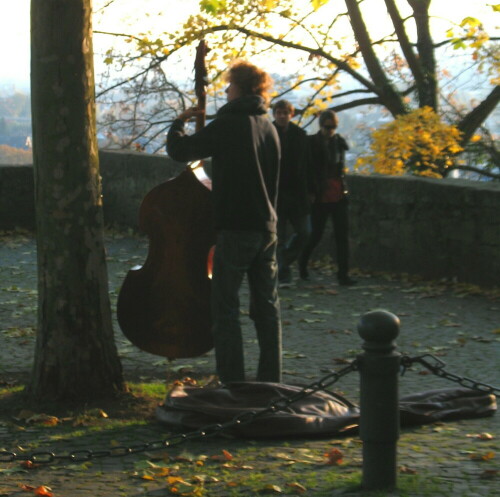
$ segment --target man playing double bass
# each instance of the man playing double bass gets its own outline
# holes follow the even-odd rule
[[[280,154],[279,136],[267,115],[269,96],[272,80],[267,73],[246,61],[237,61],[230,68],[227,75],[227,103],[220,108],[215,119],[193,135],[186,135],[184,127],[185,122],[205,111],[193,107],[181,113],[173,122],[167,137],[167,152],[173,159],[184,162],[212,157],[212,198],[214,210],[216,235],[211,294],[212,329],[215,346],[216,367],[220,382],[225,383],[245,380],[243,344],[239,314],[239,291],[246,273],[250,291],[250,316],[255,325],[260,351],[256,381],[281,382],[281,328],[279,300],[277,290],[276,232],[277,222],[276,212]]]

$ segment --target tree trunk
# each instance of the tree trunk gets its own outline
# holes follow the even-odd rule
[[[413,10],[414,18],[417,31],[417,47],[421,63],[424,73],[424,81],[417,81],[420,107],[429,106],[438,112],[438,91],[435,56],[433,42],[430,30],[429,10],[430,0],[407,0]]]
[[[461,119],[457,125],[458,129],[463,133],[461,139],[461,145],[465,146],[473,135],[474,133],[497,107],[500,100],[500,86],[496,85],[486,98],[477,106]]]
[[[407,113],[408,111],[401,97],[392,85],[382,67],[375,52],[358,4],[358,0],[345,0],[351,26],[355,37],[360,49],[367,69],[373,82],[381,102],[391,113],[394,116]]]
[[[385,0],[386,7],[394,27],[397,38],[409,68],[414,78],[418,93],[420,106],[430,105],[426,99],[428,94],[427,85],[427,78],[424,72],[424,69],[414,50],[406,31],[405,24],[399,13],[395,0]]]
[[[38,326],[33,374],[29,391],[35,398],[85,401],[114,395],[124,389],[122,371],[113,336],[103,235],[102,203],[95,121],[94,81],[91,18],[91,0],[31,0],[31,85],[36,218],[38,253]]]

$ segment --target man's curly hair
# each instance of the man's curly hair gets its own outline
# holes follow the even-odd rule
[[[242,91],[242,96],[251,95],[260,95],[268,106],[270,99],[269,92],[273,85],[273,81],[269,74],[249,62],[238,60],[231,65],[227,74],[227,81],[236,85]]]

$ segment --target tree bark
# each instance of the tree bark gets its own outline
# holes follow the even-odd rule
[[[382,67],[376,55],[358,4],[358,0],[344,0],[348,11],[351,26],[368,71],[376,88],[376,92],[383,104],[394,116],[407,113],[408,112],[400,95],[393,87]]]
[[[473,135],[474,133],[495,109],[500,101],[500,86],[496,85],[486,98],[463,118],[457,125],[458,129],[462,132],[461,145],[465,146]]]
[[[91,0],[31,0],[31,68],[33,143],[38,270],[38,327],[32,380],[28,391],[36,398],[86,401],[113,395],[124,389],[122,371],[113,336],[103,233],[102,202],[95,120],[94,80],[91,17]]]
[[[436,69],[435,55],[433,42],[430,30],[430,21],[428,12],[431,0],[408,0],[409,5],[412,7],[417,31],[417,47],[419,55],[419,60],[423,68],[424,78],[423,82],[417,82],[419,94],[419,107],[429,106],[438,112],[438,95]]]
[[[420,107],[427,105],[435,109],[436,101],[435,88],[429,87],[429,78],[420,60],[417,56],[409,39],[402,19],[398,10],[395,0],[385,0],[386,7],[391,18],[399,44],[404,55],[409,68],[415,80],[416,88],[418,92],[418,98]]]

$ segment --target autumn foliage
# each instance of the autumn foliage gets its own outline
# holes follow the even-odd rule
[[[459,144],[460,132],[455,126],[444,123],[432,108],[426,106],[415,110],[408,114],[399,116],[392,121],[382,126],[373,132],[370,153],[358,159],[356,166],[360,172],[373,172],[392,175],[401,175],[408,171],[419,175],[433,177],[443,177],[445,169],[453,165],[453,156],[463,150]]]

